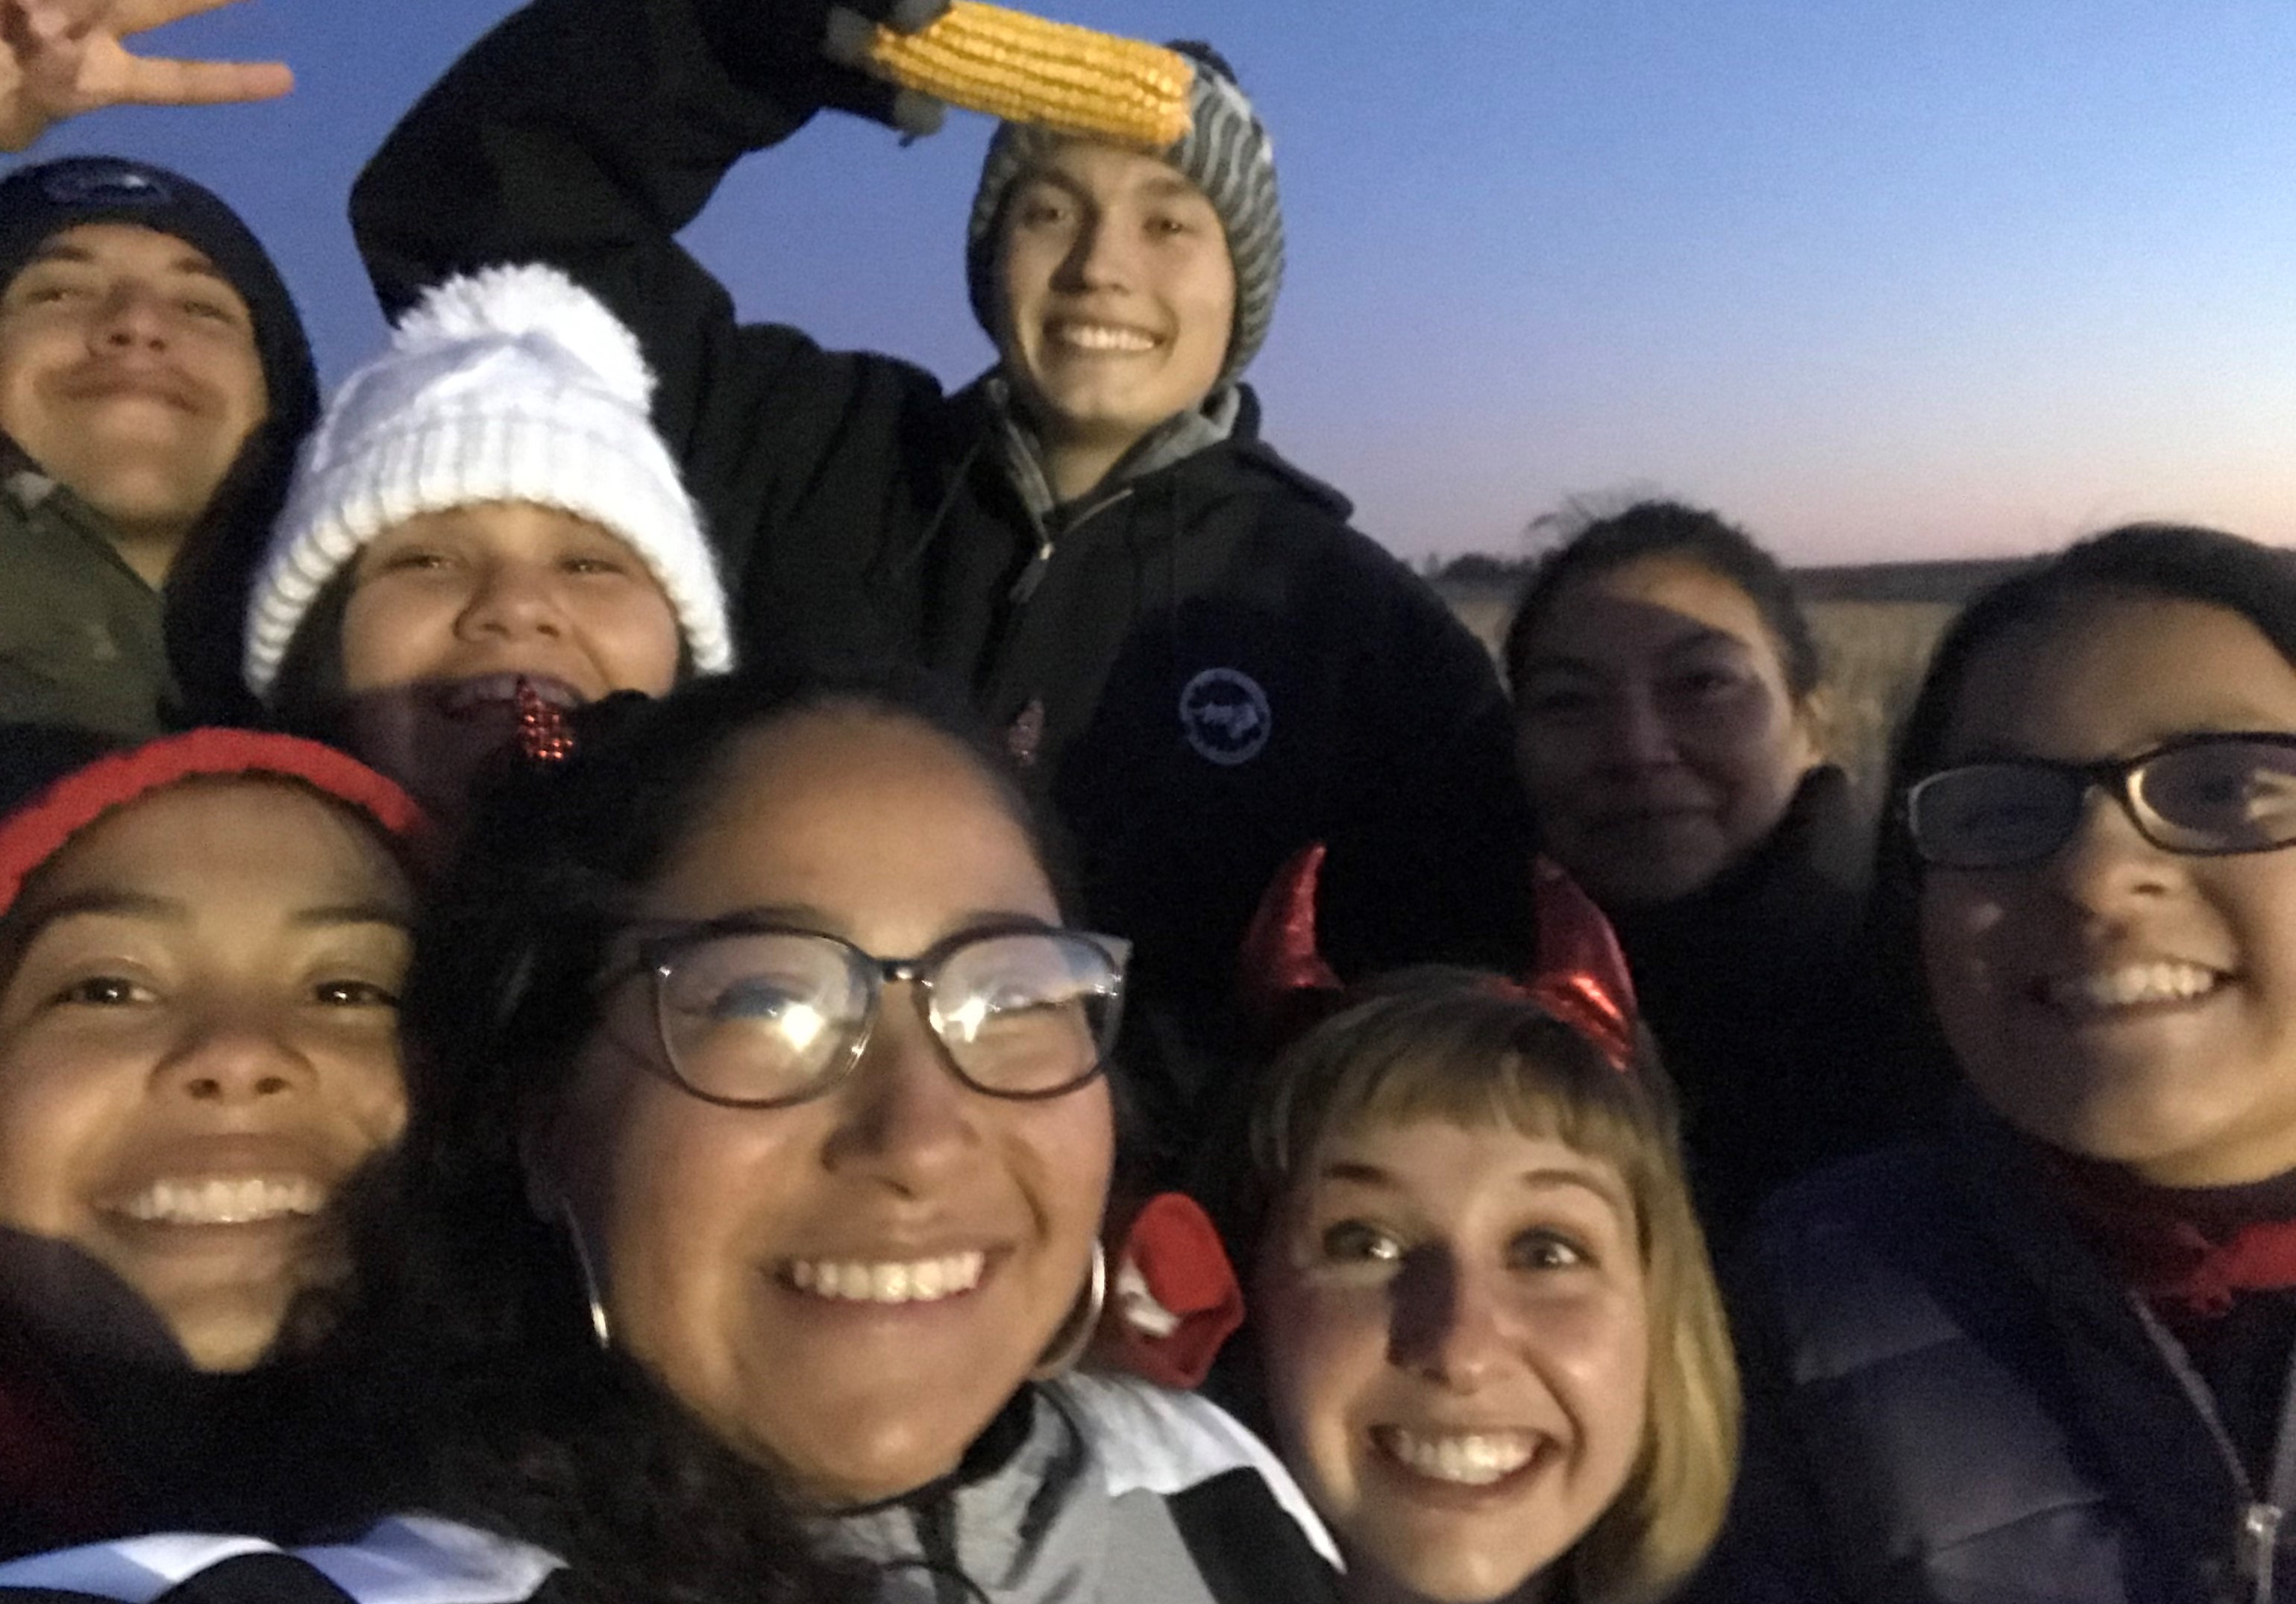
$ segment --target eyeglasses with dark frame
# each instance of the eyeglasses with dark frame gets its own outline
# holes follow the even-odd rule
[[[2296,844],[2296,734],[2276,732],[2211,733],[2184,736],[2126,759],[2078,764],[2021,759],[1969,763],[1935,772],[1912,786],[1904,795],[1904,817],[1918,857],[1930,867],[1964,869],[2009,868],[2040,862],[2062,848],[2078,833],[2088,790],[2100,786],[2114,798],[2145,842],[2179,855],[2214,856],[2261,852]]]
[[[638,942],[636,965],[607,980],[644,973],[649,983],[656,1035],[668,1074],[684,1091],[716,1105],[750,1108],[784,1107],[824,1094],[848,1076],[864,1055],[889,984],[907,983],[944,1062],[963,1084],[985,1095],[1011,1100],[1044,1100],[1075,1091],[1103,1073],[1119,1032],[1128,942],[1022,920],[960,931],[913,957],[883,958],[834,935],[744,915],[667,927]]]

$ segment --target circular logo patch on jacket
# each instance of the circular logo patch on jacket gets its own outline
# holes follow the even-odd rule
[[[1202,758],[1222,766],[1236,766],[1249,761],[1264,751],[1272,732],[1272,711],[1265,690],[1250,676],[1229,667],[1206,669],[1193,677],[1182,690],[1178,710],[1183,730],[1191,747]]]

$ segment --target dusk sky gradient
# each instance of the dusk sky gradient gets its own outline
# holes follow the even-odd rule
[[[2296,7],[2283,0],[1033,0],[1047,14],[1133,35],[1209,37],[1232,59],[1275,136],[1292,259],[1270,344],[1253,369],[1275,445],[1357,499],[1359,525],[1403,554],[1521,551],[1524,525],[1566,498],[1644,488],[1716,505],[1797,563],[1997,554],[2049,547],[2082,531],[2139,516],[2190,519],[2296,544]],[[288,60],[300,85],[284,103],[194,111],[107,111],[56,131],[35,154],[112,149],[176,166],[226,194],[271,246],[303,305],[331,383],[382,338],[342,214],[349,181],[395,119],[511,0],[255,0],[146,37],[151,53]],[[733,288],[746,317],[793,323],[827,342],[891,350],[961,383],[989,359],[963,297],[961,234],[988,125],[960,114],[941,135],[905,150],[882,127],[831,116],[737,169],[687,242]]]

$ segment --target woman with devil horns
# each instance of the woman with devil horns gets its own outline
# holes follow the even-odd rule
[[[1693,1570],[1720,1525],[1734,1465],[1739,1399],[1729,1338],[1682,1169],[1671,1093],[1638,1024],[1622,957],[1599,911],[1551,864],[1540,870],[1540,963],[1527,982],[1447,967],[1407,971],[1349,992],[1313,951],[1313,855],[1297,863],[1262,912],[1252,959],[1263,1004],[1325,1014],[1273,1066],[1250,1123],[1249,1177],[1230,1224],[1251,1267],[1251,1345],[1276,1441],[1346,1553],[1349,1596],[1367,1600],[1660,1599]]]

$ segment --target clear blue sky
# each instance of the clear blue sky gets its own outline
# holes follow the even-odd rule
[[[1357,498],[1360,524],[1402,553],[1517,550],[1522,525],[1567,496],[1643,487],[1716,504],[1798,562],[2030,550],[2132,516],[2189,517],[2296,544],[2296,5],[2274,0],[1037,0],[1048,13],[1128,33],[1210,37],[1232,58],[1276,135],[1292,265],[1268,349],[1255,368],[1275,444]],[[392,120],[510,0],[254,0],[148,37],[154,51],[286,58],[301,78],[290,102],[199,112],[110,111],[58,132],[42,152],[114,148],[178,165],[233,198],[283,260],[332,381],[381,337],[341,216],[348,181]],[[746,315],[795,323],[824,340],[895,351],[961,382],[988,358],[962,295],[960,234],[987,127],[969,116],[907,151],[874,126],[828,119],[737,170],[688,243],[733,285]]]

